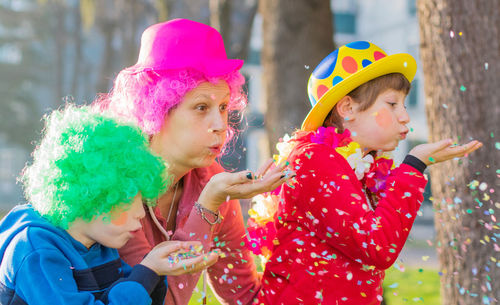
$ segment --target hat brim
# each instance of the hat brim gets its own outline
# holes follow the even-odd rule
[[[152,66],[146,66],[138,64],[124,69],[121,71],[132,74],[136,74],[141,72],[154,71],[176,70],[183,69],[192,69],[197,70],[201,72],[206,76],[210,77],[214,77],[226,75],[236,70],[240,70],[244,63],[244,61],[239,59],[212,59],[205,62],[201,62],[197,64],[187,65],[178,64],[174,62],[168,65]]]
[[[371,80],[384,75],[392,73],[401,73],[411,82],[415,75],[417,67],[415,59],[409,54],[402,53],[387,56],[374,62],[345,79],[333,87],[322,96],[310,111],[303,122],[301,129],[305,131],[313,131],[322,126],[324,121],[331,110],[340,99],[359,86]]]

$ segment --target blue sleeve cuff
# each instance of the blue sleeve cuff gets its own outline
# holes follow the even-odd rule
[[[143,286],[149,294],[153,291],[159,282],[162,278],[153,271],[145,266],[140,264],[138,264],[133,267],[131,272],[129,276],[124,280],[129,281],[133,281],[137,282]]]
[[[423,173],[427,166],[418,158],[412,155],[407,155],[402,163],[409,165],[413,167],[419,171],[419,172]]]

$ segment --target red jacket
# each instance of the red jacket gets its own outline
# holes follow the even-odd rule
[[[277,223],[277,240],[279,244],[274,247],[272,256],[266,265],[258,304],[348,304],[352,305],[369,304],[380,304],[382,297],[382,285],[385,270],[395,262],[407,238],[423,198],[423,191],[427,181],[419,171],[407,164],[403,164],[392,172],[387,181],[386,188],[375,209],[371,209],[363,190],[363,186],[346,160],[331,147],[303,140],[296,146],[289,159],[297,174],[295,184],[282,186],[281,200]]]

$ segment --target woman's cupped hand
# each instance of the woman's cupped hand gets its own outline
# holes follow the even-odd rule
[[[215,212],[223,202],[233,199],[245,199],[250,198],[261,193],[272,191],[287,181],[295,176],[295,172],[289,169],[286,164],[275,165],[272,159],[269,159],[259,170],[254,173],[248,170],[239,172],[231,173],[224,172],[214,175],[207,184],[200,195],[198,202],[204,207]]]

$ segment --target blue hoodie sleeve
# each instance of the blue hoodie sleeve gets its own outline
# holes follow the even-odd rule
[[[149,305],[152,301],[149,294],[154,290],[160,280],[159,276],[149,269],[141,265],[137,268],[132,269],[128,277],[119,280],[109,287],[100,300],[96,299],[91,291],[79,291],[73,276],[73,272],[68,261],[62,253],[53,249],[40,249],[31,253],[25,257],[20,267],[16,276],[16,293],[29,304],[49,305],[85,305],[89,304],[130,305]]]

